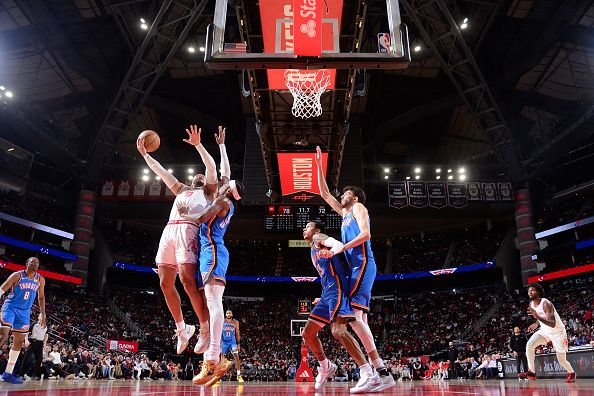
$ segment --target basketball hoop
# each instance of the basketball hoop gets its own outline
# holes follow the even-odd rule
[[[294,116],[306,119],[322,115],[322,108],[320,100],[322,95],[330,84],[330,75],[325,68],[313,71],[307,71],[292,69],[288,69],[284,75],[285,84],[293,96],[294,100],[291,111]]]

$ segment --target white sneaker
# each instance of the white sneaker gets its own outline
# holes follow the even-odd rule
[[[367,393],[372,392],[372,389],[379,385],[380,385],[381,381],[376,371],[373,375],[369,376],[362,374],[360,379],[357,383],[356,386],[350,389],[350,393]]]
[[[372,392],[380,392],[391,387],[395,385],[396,383],[392,375],[388,373],[388,375],[379,377],[379,384],[374,387],[371,391]]]
[[[210,333],[209,328],[201,328],[200,327],[198,340],[195,346],[194,351],[196,354],[200,354],[204,353],[208,349],[210,342]]]
[[[31,379],[31,377],[26,374],[25,373],[23,377],[25,381],[30,381]]]
[[[319,366],[318,371],[318,375],[316,376],[315,383],[314,387],[316,390],[321,388],[328,378],[334,376],[337,370],[337,365],[330,361],[330,365],[328,369],[327,370],[325,369],[321,366]]]
[[[184,329],[174,331],[178,340],[177,343],[177,354],[181,354],[187,347],[189,341],[195,332],[195,326],[191,325],[186,325]]]

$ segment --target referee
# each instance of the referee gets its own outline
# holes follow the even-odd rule
[[[27,370],[31,364],[33,357],[35,358],[35,365],[33,375],[37,376],[39,370],[42,364],[43,348],[48,339],[47,326],[43,327],[40,325],[41,315],[40,313],[37,323],[32,326],[30,334],[26,340],[25,343],[29,342],[19,371],[19,375],[21,377],[29,371]]]

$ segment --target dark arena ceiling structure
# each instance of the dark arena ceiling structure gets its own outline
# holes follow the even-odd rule
[[[190,122],[202,126],[207,147],[213,150],[216,125],[227,125],[229,157],[240,175],[243,166],[247,125],[261,119],[272,127],[259,136],[266,157],[283,150],[312,150],[318,144],[333,152],[341,152],[344,142],[332,137],[348,122],[359,124],[365,183],[380,180],[382,165],[405,168],[418,164],[463,164],[485,175],[519,182],[532,181],[543,188],[560,189],[591,179],[591,159],[594,154],[594,78],[594,1],[466,0],[400,0],[402,21],[408,25],[412,61],[406,70],[370,70],[356,72],[352,81],[348,69],[337,76],[337,90],[322,97],[325,113],[318,120],[298,121],[285,116],[287,104],[283,97],[267,90],[265,73],[255,73],[261,108],[257,108],[245,82],[246,72],[207,69],[202,50],[208,24],[212,23],[215,1],[185,0],[0,0],[0,83],[5,89],[1,91],[0,136],[7,147],[14,144],[31,165],[29,177],[57,186],[95,185],[103,177],[137,169],[144,164],[134,147],[137,134],[146,128],[158,131],[163,142],[156,156],[164,164],[188,164],[196,161],[195,153],[183,146],[184,129]],[[376,52],[378,32],[386,31],[385,0],[356,0],[345,5],[340,41],[343,49],[359,39],[361,51]],[[248,0],[229,1],[226,36],[229,42],[249,41],[252,47],[261,47],[262,37],[257,7]],[[278,171],[272,161],[264,161],[270,189],[279,189]],[[335,186],[341,166],[339,154],[329,169]],[[249,28],[242,28],[234,17],[246,17]],[[362,30],[353,29],[355,19],[363,21]]]

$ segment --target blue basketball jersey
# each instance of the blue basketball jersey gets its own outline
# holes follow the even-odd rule
[[[331,287],[341,288],[340,283],[337,284],[336,276],[338,276],[340,282],[342,282],[346,279],[346,264],[344,260],[344,256],[341,254],[336,255],[328,259],[320,256],[320,253],[322,249],[317,247],[312,242],[311,251],[311,258],[313,264],[320,276],[323,291]]]
[[[4,304],[8,308],[16,308],[26,310],[30,310],[35,301],[35,300],[40,283],[40,276],[37,272],[33,278],[27,278],[25,269],[20,272],[20,279],[13,287]]]
[[[216,250],[221,247],[225,249],[223,238],[230,223],[231,218],[234,212],[234,206],[231,201],[229,210],[226,216],[222,217],[214,216],[207,222],[200,225],[200,233],[201,255],[210,251],[211,253],[216,254]]]
[[[235,337],[235,331],[236,329],[234,321],[230,323],[225,319],[223,327],[222,340],[224,342],[234,342],[236,338]]]
[[[357,246],[344,252],[348,263],[352,267],[374,260],[371,244],[368,239],[365,243]],[[360,229],[353,215],[352,208],[343,216],[341,230],[342,242],[345,244],[356,238],[360,234]]]

